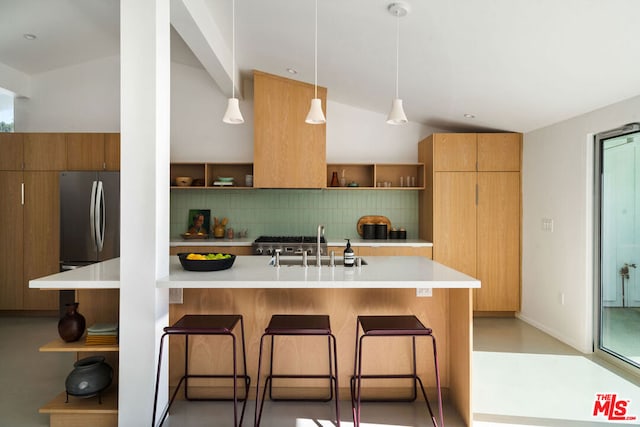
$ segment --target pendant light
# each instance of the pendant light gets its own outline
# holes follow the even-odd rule
[[[396,17],[397,24],[396,39],[396,70],[395,93],[395,97],[392,102],[392,106],[386,122],[393,125],[399,125],[404,124],[408,121],[403,109],[402,99],[399,98],[399,60],[400,18],[408,14],[408,5],[401,3],[393,3],[388,6],[388,12]]]
[[[239,101],[235,96],[235,79],[236,75],[235,56],[235,0],[232,0],[232,97],[228,99],[228,103],[226,111],[223,117],[223,122],[230,124],[240,124],[245,123],[239,108]]]
[[[306,123],[313,124],[322,124],[326,123],[326,119],[322,110],[321,99],[318,98],[317,91],[317,30],[318,26],[317,21],[318,0],[315,0],[315,30],[314,59],[314,67],[315,71],[314,78],[314,99],[311,100],[311,104],[310,109],[305,120]]]

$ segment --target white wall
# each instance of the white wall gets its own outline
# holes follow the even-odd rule
[[[16,99],[15,112],[16,132],[120,132],[120,66],[118,57],[111,57],[31,76],[31,97],[27,99]],[[245,98],[239,102],[245,121],[244,125],[229,125],[222,122],[227,100],[205,70],[174,62],[171,65],[171,162],[219,161],[253,162],[253,103],[251,81],[245,81]],[[398,126],[386,125],[385,115],[330,101],[327,101],[327,162],[417,162],[417,141],[438,130],[415,123]]]
[[[22,132],[120,132],[120,62],[118,57],[108,57],[31,76],[31,93],[29,99],[15,99],[15,131]]]
[[[640,96],[595,111],[524,135],[522,184],[523,198],[522,308],[520,317],[583,352],[590,352],[592,347],[593,315],[593,177],[593,135],[631,122],[640,121]],[[553,232],[543,232],[541,226],[542,218],[551,218],[554,222]],[[564,306],[560,301],[564,293]]]

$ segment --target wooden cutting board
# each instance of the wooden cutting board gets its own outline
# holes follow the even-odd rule
[[[371,223],[375,224],[382,223],[387,223],[387,229],[390,230],[391,228],[391,222],[387,217],[378,215],[368,215],[360,218],[357,223],[357,232],[362,238],[363,234],[362,225],[366,223]]]

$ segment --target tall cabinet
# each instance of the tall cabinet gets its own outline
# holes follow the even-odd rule
[[[424,162],[427,172],[425,188],[420,195],[420,237],[433,242],[433,259],[482,280],[482,288],[474,290],[474,312],[517,312],[520,308],[521,191],[520,174],[522,136],[515,133],[458,133],[454,134],[433,134],[419,143],[419,161]]]
[[[29,280],[57,272],[59,268],[59,218],[58,179],[59,171],[64,170],[66,166],[66,151],[64,134],[40,133],[0,134],[0,152],[10,154],[2,161],[0,173],[0,197],[3,201],[1,209],[3,219],[0,228],[0,248],[2,267],[0,273],[0,291],[5,298],[0,299],[0,310],[55,310],[58,306],[57,292],[41,292],[28,287]]]
[[[0,244],[0,310],[58,310],[58,292],[29,289],[28,284],[29,280],[58,272],[60,259],[59,172],[66,170],[119,170],[119,133],[0,133]]]

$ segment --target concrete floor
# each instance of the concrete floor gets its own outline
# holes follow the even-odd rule
[[[638,425],[640,418],[640,387],[636,380],[625,378],[540,331],[517,319],[478,318],[474,322],[474,386],[473,391],[474,427],[498,426],[502,427],[553,426],[585,427],[618,424]],[[65,353],[40,353],[37,348],[57,336],[57,318],[0,317],[0,381],[0,427],[31,427],[48,426],[48,416],[38,414],[38,408],[64,389],[64,380],[73,367],[74,355]],[[332,426],[333,408],[330,404],[283,403],[267,402],[263,416],[263,427]],[[184,427],[233,425],[231,406],[226,402],[176,402],[165,426]],[[430,425],[423,404],[367,404],[362,408],[362,427],[421,427]],[[628,400],[627,416],[637,416],[637,420],[607,421],[603,415],[592,416],[597,393],[617,393],[618,399]],[[459,427],[463,423],[448,405],[445,414],[446,427]],[[341,404],[342,426],[352,426],[350,403],[346,400]],[[251,400],[247,405],[244,426],[253,425],[254,406]]]

